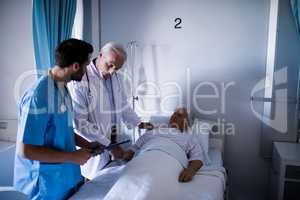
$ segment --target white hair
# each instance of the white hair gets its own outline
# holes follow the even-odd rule
[[[118,44],[113,42],[109,42],[107,43],[101,48],[100,52],[103,54],[108,54],[112,52],[113,52],[122,57],[124,60],[125,61],[127,57],[127,53],[126,52],[121,44]]]

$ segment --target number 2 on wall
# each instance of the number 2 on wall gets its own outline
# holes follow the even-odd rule
[[[177,29],[181,29],[182,28],[181,23],[182,23],[182,19],[181,18],[177,18],[174,20],[176,24],[175,24],[174,28]]]

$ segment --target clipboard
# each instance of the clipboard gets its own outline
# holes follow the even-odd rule
[[[122,144],[129,143],[130,141],[131,140],[127,140],[125,141],[124,141],[116,143],[111,144],[104,148],[106,150],[110,150]]]

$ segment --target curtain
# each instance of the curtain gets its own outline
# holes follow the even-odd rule
[[[300,0],[291,0],[290,3],[291,1],[292,14],[293,12],[294,20],[295,22],[298,35],[300,36]],[[299,67],[298,76],[298,99],[300,99],[300,69]],[[299,132],[300,128],[300,119],[298,116],[298,131]],[[300,133],[299,133],[298,134],[298,138],[297,139],[298,143],[300,143]],[[298,107],[298,114],[300,111],[300,107]]]
[[[76,12],[74,20],[74,24],[72,30],[71,37],[74,38],[82,40],[83,38],[83,17],[84,13],[83,8],[83,0],[77,0],[76,7]]]
[[[36,66],[37,71],[46,70],[54,66],[55,58],[55,49],[58,44],[64,40],[70,38],[71,36],[76,10],[76,0],[33,0],[33,11],[32,15],[33,25],[33,39],[35,56]]]
[[[294,18],[296,25],[297,31],[300,37],[300,0],[291,0],[291,6]]]

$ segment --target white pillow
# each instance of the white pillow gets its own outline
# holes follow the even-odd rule
[[[199,119],[195,119],[192,126],[192,133],[198,141],[201,146],[204,153],[204,155],[203,155],[205,160],[204,162],[209,165],[211,162],[208,154],[209,148],[209,142],[210,126],[211,128],[210,124],[203,121],[197,120]]]
[[[151,123],[155,126],[163,126],[163,125],[167,126],[169,123],[170,116],[164,115],[154,115],[153,117],[152,115],[149,121]]]

